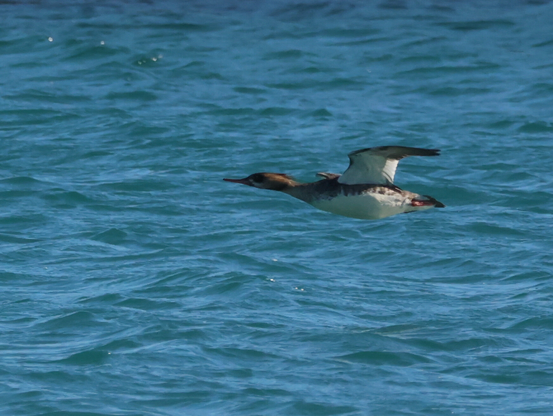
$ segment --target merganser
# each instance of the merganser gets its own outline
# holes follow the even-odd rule
[[[441,150],[394,146],[382,146],[359,150],[349,153],[350,165],[342,175],[323,172],[316,173],[324,179],[310,183],[299,183],[289,175],[278,173],[256,173],[242,179],[224,179],[225,181],[238,183],[262,189],[280,191],[306,202],[318,209],[346,217],[375,220],[402,213],[426,210],[434,207],[441,208],[446,206],[432,197],[403,190],[393,184],[395,173],[399,160],[409,156],[437,156]]]

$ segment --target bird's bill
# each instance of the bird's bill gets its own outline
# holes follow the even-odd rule
[[[248,178],[238,179],[233,179],[225,178],[222,180],[229,182],[242,184],[250,186],[252,186]]]

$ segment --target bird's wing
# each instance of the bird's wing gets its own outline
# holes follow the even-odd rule
[[[393,184],[396,169],[400,159],[410,156],[438,156],[440,151],[437,149],[427,149],[397,146],[383,146],[378,147],[363,149],[352,152],[348,155],[350,162],[348,169],[344,172],[338,180],[339,183],[346,184],[381,184],[386,185]]]
[[[340,174],[325,172],[319,172],[315,174],[318,176],[320,176],[326,179],[333,179],[337,178],[341,176]]]

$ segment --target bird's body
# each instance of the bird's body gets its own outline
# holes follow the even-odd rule
[[[396,187],[367,185],[343,185],[338,183],[336,179],[325,185],[336,189],[332,192],[321,194],[318,198],[314,198],[310,201],[306,201],[318,209],[347,217],[362,219],[379,219],[411,210],[414,208],[406,204],[409,199],[409,194],[413,197],[416,195],[402,190]]]
[[[317,173],[325,179],[310,183],[298,183],[288,175],[273,173],[257,173],[243,179],[224,179],[230,182],[240,183],[259,188],[280,191],[306,202],[318,209],[347,217],[362,219],[379,219],[398,214],[429,209],[435,207],[444,207],[444,205],[431,197],[403,190],[393,184],[394,175],[399,160],[408,156],[435,156],[439,154],[439,150],[391,146],[358,150],[349,154],[350,165],[343,175],[331,173]]]

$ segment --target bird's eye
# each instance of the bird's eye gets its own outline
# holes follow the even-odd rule
[[[259,183],[263,182],[264,179],[262,175],[258,174],[255,174],[252,176],[252,180],[255,182]]]

